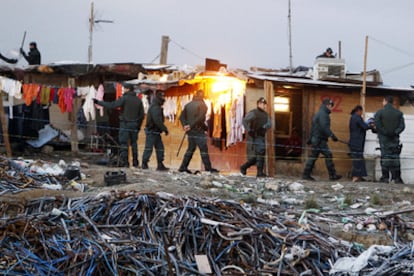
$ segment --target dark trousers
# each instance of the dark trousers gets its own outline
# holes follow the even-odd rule
[[[336,172],[334,164],[332,158],[333,157],[326,140],[320,140],[318,145],[312,145],[312,151],[305,165],[304,174],[306,176],[310,176],[311,173],[313,169],[315,163],[320,154],[322,154],[323,155],[325,159],[325,163],[328,170],[330,176],[332,176],[336,175]]]
[[[189,164],[196,149],[198,147],[200,151],[202,161],[206,170],[211,170],[212,167],[211,164],[208,152],[207,139],[207,137],[203,130],[191,130],[187,132],[188,142],[188,147],[184,155],[184,158],[181,164],[180,168],[183,169],[187,169]]]
[[[400,143],[398,136],[391,137],[385,136],[379,136],[380,149],[381,153],[381,160],[382,178],[389,179],[390,173],[393,180],[401,178],[400,159],[400,153],[397,149]]]
[[[123,164],[126,165],[128,164],[128,143],[132,144],[131,145],[133,158],[133,165],[138,165],[138,149],[137,145],[138,133],[138,127],[137,122],[129,122],[121,121],[120,124],[119,136],[120,150],[120,159]]]
[[[363,154],[363,150],[356,148],[350,148],[352,161],[352,176],[361,177],[367,176],[367,174],[365,162]]]
[[[245,164],[241,165],[246,169],[253,165],[256,165],[258,172],[263,173],[264,162],[265,158],[266,148],[265,137],[259,136],[258,136],[254,138],[250,137],[247,138],[247,161]]]
[[[153,131],[145,129],[146,138],[144,151],[143,154],[142,161],[143,163],[147,163],[149,161],[152,154],[153,148],[155,149],[157,163],[162,163],[164,160],[164,153],[165,151],[163,143],[161,137],[160,132]]]

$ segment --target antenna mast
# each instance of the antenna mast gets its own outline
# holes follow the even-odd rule
[[[92,62],[92,48],[93,36],[93,32],[95,24],[100,23],[112,23],[115,21],[109,20],[97,19],[95,18],[94,9],[94,3],[95,2],[91,1],[90,15],[89,20],[89,37],[88,56],[88,63],[91,64]]]
[[[291,0],[288,0],[288,27],[289,45],[289,64],[290,62],[289,70],[291,74],[293,70],[292,52],[292,48],[291,31]]]

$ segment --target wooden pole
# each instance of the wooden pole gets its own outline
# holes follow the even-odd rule
[[[73,103],[72,112],[69,113],[71,124],[71,152],[76,154],[79,152],[78,141],[78,135],[77,130],[78,132],[77,123],[77,113],[80,107],[80,102],[78,97],[74,97],[73,99]],[[69,78],[68,81],[68,87],[75,87],[75,79],[73,78]]]
[[[3,136],[3,138],[6,150],[7,157],[12,157],[12,153],[10,144],[7,126],[7,124],[4,111],[3,100],[3,94],[1,91],[1,86],[0,89],[0,118],[2,126]]]
[[[368,36],[366,36],[365,41],[365,50],[364,55],[363,74],[363,82],[362,86],[360,103],[363,109],[363,112],[362,117],[365,118],[365,105],[366,87],[366,74],[367,67],[368,43]]]
[[[161,52],[160,57],[160,64],[167,64],[168,46],[169,40],[169,36],[162,36]]]
[[[270,81],[265,81],[264,86],[265,92],[265,96],[267,103],[267,108],[266,112],[269,114],[272,125],[271,129],[267,131],[266,138],[266,159],[267,175],[273,177],[275,174],[275,138],[274,131],[275,127],[274,125],[275,121],[274,102],[274,92],[273,83]]]

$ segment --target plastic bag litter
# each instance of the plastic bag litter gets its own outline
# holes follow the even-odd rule
[[[367,265],[369,260],[377,257],[378,254],[388,254],[395,248],[392,246],[372,245],[365,251],[357,257],[343,257],[338,259],[334,264],[329,273],[331,275],[338,273],[347,273],[347,275],[353,275],[357,276],[362,269]]]

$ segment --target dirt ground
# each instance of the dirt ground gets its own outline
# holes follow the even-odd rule
[[[377,220],[376,227],[380,228],[381,224],[378,220],[380,214],[401,212],[410,229],[414,228],[414,208],[411,201],[414,195],[414,186],[408,185],[367,182],[352,183],[348,178],[337,181],[305,181],[296,177],[281,175],[271,178],[257,178],[253,176],[243,176],[239,173],[231,174],[212,174],[204,172],[197,174],[181,173],[173,169],[167,172],[159,172],[152,168],[146,170],[131,168],[120,168],[97,165],[97,161],[102,159],[101,155],[86,153],[75,156],[69,151],[47,153],[40,153],[20,157],[25,159],[41,160],[55,165],[62,159],[68,164],[78,161],[83,178],[76,183],[84,184],[84,191],[76,190],[66,180],[62,190],[51,190],[41,189],[27,190],[13,194],[8,193],[0,196],[0,202],[11,202],[24,205],[29,200],[41,197],[59,196],[76,197],[90,196],[115,190],[134,191],[145,193],[153,193],[162,192],[190,198],[210,198],[220,200],[230,200],[258,208],[262,204],[295,214],[297,220],[303,214],[311,210],[315,210],[327,220],[318,222],[320,227],[334,236],[344,240],[358,242],[367,246],[373,244],[392,244],[392,240],[386,231],[374,231],[368,230],[371,220]],[[127,180],[115,185],[106,185],[104,175],[108,172],[125,172]],[[356,231],[358,222],[364,227],[361,231]],[[414,240],[414,230],[412,234],[407,240]]]
[[[213,174],[202,172],[196,175],[192,175],[174,170],[167,172],[159,172],[152,168],[146,170],[131,168],[120,168],[97,165],[97,161],[102,159],[102,155],[81,153],[76,156],[66,150],[47,154],[41,153],[30,156],[21,156],[25,159],[36,159],[57,163],[62,159],[68,164],[74,161],[80,162],[84,179],[77,181],[86,185],[85,192],[73,191],[70,186],[66,186],[62,192],[71,196],[81,196],[85,194],[94,194],[114,189],[123,190],[132,190],[146,192],[165,192],[180,196],[212,197],[254,203],[261,199],[271,204],[276,204],[284,207],[300,209],[316,208],[326,211],[356,211],[371,208],[378,210],[398,210],[404,207],[410,207],[414,192],[414,186],[410,185],[376,183],[367,181],[355,183],[346,178],[338,181],[304,181],[297,177],[282,175],[277,175],[273,178],[257,178],[253,176],[243,176],[238,173],[228,175],[220,174]],[[117,185],[106,185],[104,177],[106,172],[117,172],[122,171],[126,173],[126,181]],[[293,190],[288,186],[293,183],[298,183],[304,186],[298,190]],[[49,191],[40,191],[40,195],[47,194]],[[23,192],[20,196],[27,196]],[[60,193],[54,191],[50,193]]]

